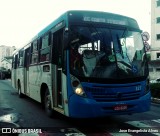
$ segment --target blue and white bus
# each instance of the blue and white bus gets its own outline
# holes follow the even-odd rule
[[[147,112],[150,108],[151,97],[149,85],[149,77],[148,62],[141,31],[136,21],[130,17],[109,13],[93,11],[68,11],[62,15],[41,31],[24,46],[13,54],[12,73],[12,84],[18,91],[19,96],[21,97],[25,95],[41,103],[45,109],[48,116],[54,116],[54,112],[56,111],[69,117],[78,118],[83,118],[102,117],[110,115],[120,115]]]

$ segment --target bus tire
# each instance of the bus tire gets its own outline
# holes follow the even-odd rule
[[[53,109],[51,109],[51,98],[47,87],[45,94],[44,101],[44,105],[45,111],[48,117],[53,117]]]
[[[18,92],[19,98],[23,98],[23,94],[21,92],[21,85],[19,81],[18,83]]]

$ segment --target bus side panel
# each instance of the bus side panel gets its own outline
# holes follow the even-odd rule
[[[27,76],[28,76],[28,80],[29,86],[28,84],[28,89],[27,93],[29,93],[29,96],[39,102],[41,102],[41,97],[40,93],[41,87],[42,84],[46,84],[51,94],[51,80],[52,82],[51,77],[51,70],[46,69],[44,68],[50,67],[50,64],[46,64],[44,65],[38,65],[29,67],[29,72]],[[46,90],[41,90],[44,91]]]
[[[17,71],[17,81],[16,79],[17,89],[18,87],[18,80],[19,80],[21,88],[21,93],[25,94],[24,93],[24,68],[18,68]]]
[[[36,65],[34,66],[30,66],[29,69],[29,83],[28,81],[29,85],[28,87],[29,91],[29,96],[39,102],[41,101],[40,94],[40,85],[41,81],[40,81],[42,77],[42,72],[41,67],[40,65]]]
[[[52,94],[52,86],[51,88],[52,81],[52,79],[51,72],[52,74],[51,69],[51,64],[46,64],[42,65],[39,65],[39,69],[40,67],[39,72],[38,74],[40,75],[38,75],[40,84],[40,88],[42,84],[46,84],[49,90],[49,93]],[[45,91],[47,90],[43,90],[41,91]],[[39,94],[37,95],[40,95],[40,91]]]
[[[17,89],[16,83],[17,79],[16,73],[17,71],[17,69],[12,69],[11,76],[11,80],[13,88],[16,88]]]
[[[48,84],[47,85],[47,86],[51,86],[51,64],[46,64],[42,65],[39,65],[40,69],[39,68],[39,73],[38,77],[41,79],[39,79],[42,85],[43,82],[44,83]]]

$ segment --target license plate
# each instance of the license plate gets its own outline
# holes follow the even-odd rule
[[[114,110],[118,111],[127,110],[127,105],[118,105],[114,107]]]

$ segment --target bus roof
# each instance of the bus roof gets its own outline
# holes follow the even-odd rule
[[[59,28],[64,26],[65,24],[64,20],[68,21],[70,24],[81,23],[102,23],[112,25],[121,25],[127,27],[131,27],[136,29],[140,29],[138,25],[136,20],[132,18],[125,16],[117,14],[105,12],[96,11],[92,11],[76,10],[69,10],[71,11],[67,11],[55,20],[52,22],[31,39],[29,43],[40,37],[49,31],[49,30],[54,31]]]
[[[136,20],[130,17],[125,16],[117,14],[107,12],[95,11],[81,11],[77,10],[79,11],[72,10],[74,11],[70,11],[66,12],[68,13],[69,22],[72,23],[78,22],[83,23],[91,22],[92,23],[102,23],[106,24],[121,25],[131,27],[136,29],[140,29]]]

